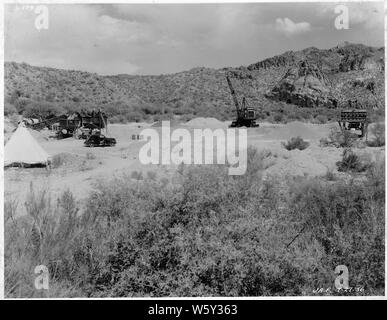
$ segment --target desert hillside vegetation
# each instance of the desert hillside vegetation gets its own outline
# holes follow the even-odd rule
[[[152,121],[175,118],[186,120],[196,117],[214,117],[222,120],[234,118],[234,107],[225,78],[225,72],[231,72],[234,86],[239,96],[245,96],[249,102],[259,113],[260,118],[275,122],[285,122],[289,120],[305,120],[320,123],[336,119],[338,107],[343,106],[349,99],[357,102],[377,117],[384,117],[384,48],[374,48],[359,44],[346,44],[329,49],[308,48],[300,51],[290,51],[247,66],[219,69],[197,68],[177,73],[153,76],[119,75],[103,76],[87,72],[31,66],[25,63],[5,62],[5,115],[11,115],[16,113],[35,118],[85,109],[102,109],[109,115],[111,122]]]

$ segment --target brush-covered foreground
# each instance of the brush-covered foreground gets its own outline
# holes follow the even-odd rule
[[[8,200],[5,205],[5,296],[10,297],[77,297],[180,296],[252,296],[275,295],[315,295],[314,290],[321,288],[332,288],[331,294],[384,295],[384,237],[385,173],[384,162],[373,163],[364,173],[355,173],[347,179],[309,178],[297,177],[278,180],[269,177],[263,178],[262,171],[265,167],[265,154],[249,148],[247,174],[240,176],[228,176],[226,167],[208,166],[181,166],[172,179],[159,179],[154,174],[138,180],[127,176],[97,183],[84,208],[79,208],[71,192],[64,192],[59,199],[49,199],[48,194],[32,189],[25,203],[28,215],[15,219],[19,204]],[[346,265],[349,270],[349,286],[365,288],[363,292],[337,293],[334,288],[335,268],[339,265]],[[37,265],[46,265],[49,270],[49,290],[41,292],[34,288],[34,270]]]

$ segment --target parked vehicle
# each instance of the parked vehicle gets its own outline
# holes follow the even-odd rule
[[[84,143],[85,146],[90,147],[104,147],[115,146],[116,144],[116,139],[114,138],[105,137],[104,135],[100,134],[92,134]]]

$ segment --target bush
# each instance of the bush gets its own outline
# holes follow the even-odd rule
[[[96,159],[96,155],[94,153],[88,152],[86,154],[86,158],[87,160],[91,160]]]
[[[147,171],[147,178],[151,180],[156,180],[157,176],[157,172],[153,171]]]
[[[141,171],[133,171],[131,174],[131,178],[137,180],[143,180],[143,175]]]
[[[110,123],[118,123],[123,124],[127,123],[127,118],[126,120],[125,116],[121,115],[116,115],[109,118],[109,120]]]
[[[65,162],[65,160],[63,154],[57,154],[52,157],[51,162],[50,164],[52,168],[58,168],[62,166]]]
[[[32,102],[32,100],[28,98],[24,97],[19,97],[13,103],[19,114],[22,114],[25,110]]]
[[[330,274],[323,271],[329,265],[332,271],[338,264],[343,264],[349,267],[351,275],[349,281],[350,287],[363,286],[367,295],[383,291],[382,287],[384,282],[384,245],[384,196],[385,192],[381,185],[373,179],[382,180],[375,177],[362,182],[351,180],[347,182],[339,181],[329,184],[313,179],[296,183],[291,205],[297,221],[302,221],[300,229],[301,234],[297,239],[300,245],[304,242],[305,246],[313,247],[322,256],[316,262],[316,272],[321,275],[317,278],[312,276],[310,283],[311,287],[320,287],[324,281],[329,281]],[[370,188],[370,184],[379,186],[375,188]],[[308,258],[316,257],[313,253]]]
[[[6,297],[33,297],[37,294],[30,279],[32,270],[39,263],[50,267],[50,295],[98,297],[157,296],[219,296],[310,295],[315,287],[333,288],[334,268],[342,263],[351,269],[350,286],[364,285],[366,295],[384,295],[384,162],[369,168],[363,180],[329,182],[305,178],[276,180],[272,177],[261,177],[267,155],[250,148],[248,152],[248,167],[246,176],[229,176],[225,166],[180,166],[171,183],[148,179],[138,183],[126,175],[107,181],[99,181],[85,202],[86,206],[80,216],[72,193],[62,194],[55,207],[47,197],[47,193],[31,196],[27,202],[28,219],[7,219],[5,243],[6,279]],[[16,205],[7,202],[5,217],[15,216]]]
[[[335,174],[332,169],[329,168],[326,173],[325,175],[325,179],[328,181],[336,181],[337,179],[336,175]]]
[[[17,110],[15,106],[9,102],[5,100],[4,103],[4,115],[6,116],[10,116],[16,114],[17,114]]]
[[[17,127],[20,120],[21,120],[19,115],[17,114],[13,114],[9,116],[10,123],[15,127]]]
[[[125,117],[126,117],[127,122],[140,122],[144,120],[145,118],[144,114],[139,111],[131,111],[133,112],[128,112]]]
[[[24,117],[29,118],[45,118],[52,115],[58,115],[63,112],[63,108],[62,110],[61,107],[54,103],[43,101],[30,101],[24,108],[23,115]]]
[[[284,118],[283,114],[279,113],[276,113],[273,117],[274,122],[281,123],[284,119]]]
[[[295,149],[302,150],[306,149],[309,145],[309,142],[303,140],[302,138],[298,136],[299,137],[294,137],[289,140],[286,144],[284,143],[282,143],[285,148],[290,151]]]
[[[367,142],[367,145],[373,147],[380,147],[385,145],[385,124],[380,122],[376,122],[374,126],[371,127],[370,131],[373,136],[374,136],[374,140],[370,141]]]
[[[345,149],[342,155],[342,160],[337,162],[336,164],[338,168],[338,171],[345,172],[349,171],[354,172],[363,172],[367,169],[368,169],[370,165],[371,164],[362,162],[356,154],[350,149]]]
[[[42,293],[34,288],[34,270],[36,266],[43,265],[48,268],[50,277],[50,290],[45,293],[48,297],[67,297],[78,296],[82,293],[76,289],[77,283],[70,284],[63,280],[74,271],[75,265],[71,264],[71,256],[75,251],[77,246],[76,239],[79,226],[78,208],[71,192],[66,191],[58,198],[56,208],[45,190],[36,192],[31,185],[30,192],[25,204],[27,215],[16,219],[12,219],[5,224],[5,296],[10,297],[18,297],[22,296],[35,297],[42,297]],[[7,215],[11,217],[15,215],[13,206],[6,205]]]
[[[317,115],[315,119],[316,119],[317,123],[322,124],[324,124],[328,122],[328,119],[326,115]]]
[[[324,147],[325,146],[332,146],[346,148],[350,148],[354,146],[356,142],[359,138],[357,134],[347,130],[339,130],[335,128],[333,128],[330,133],[328,137],[328,139],[324,138],[320,140],[320,145]]]

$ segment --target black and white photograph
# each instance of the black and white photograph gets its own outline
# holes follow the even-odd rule
[[[384,1],[304,2],[212,2],[170,3],[162,1],[107,3],[10,2],[3,4],[3,82],[2,145],[4,298],[41,299],[94,298],[240,299],[244,298],[361,299],[385,297],[385,7]],[[156,304],[146,314],[181,319],[184,309],[164,309]],[[214,308],[199,306],[190,311],[194,314],[215,314]],[[231,302],[220,311],[225,315],[236,315],[238,307]]]

